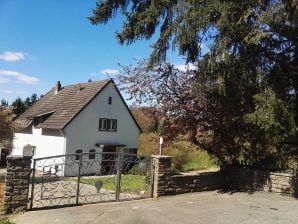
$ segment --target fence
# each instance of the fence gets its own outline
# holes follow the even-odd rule
[[[77,158],[73,155],[64,156],[62,160],[59,158],[60,164],[47,161],[51,158],[44,158],[35,160],[32,179],[31,192],[29,192],[29,185],[31,170],[31,157],[8,157],[4,209],[6,213],[12,213],[26,210],[29,202],[31,203],[31,207],[42,207],[45,205],[58,205],[52,202],[60,202],[64,200],[67,204],[77,204],[87,202],[97,202],[102,200],[106,195],[110,195],[107,199],[112,195],[112,200],[117,201],[138,197],[144,195],[157,197],[166,195],[213,190],[220,189],[246,191],[265,191],[294,196],[298,196],[298,176],[293,174],[280,173],[256,170],[234,166],[221,167],[221,171],[195,174],[187,174],[173,175],[171,172],[172,158],[168,156],[152,156],[152,162],[145,162],[144,157],[129,156],[130,159],[124,159],[123,154],[115,154],[117,157],[104,157],[96,163],[99,173],[94,173],[95,176],[85,173],[93,170],[95,164],[92,165],[89,160],[84,162],[83,156],[90,156],[86,154]],[[123,187],[127,186],[133,180],[123,178],[118,174],[141,175],[140,179],[144,184],[144,188],[139,188],[134,192],[126,192]],[[111,178],[114,189],[107,188],[102,178]],[[87,186],[85,181],[90,181],[90,179],[99,178],[93,183],[93,187]],[[75,167],[73,175],[67,170],[67,166],[71,167]],[[76,190],[72,192],[66,187],[66,185]],[[58,188],[66,190],[57,193]],[[98,198],[100,192],[100,200],[92,200]],[[31,195],[30,201],[28,201],[28,195]],[[63,178],[76,178],[66,180]],[[82,190],[87,188],[87,192]],[[60,180],[63,184],[59,185]],[[33,195],[37,195],[36,199]]]

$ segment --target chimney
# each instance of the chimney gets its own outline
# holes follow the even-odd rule
[[[57,81],[56,86],[55,94],[57,94],[61,89],[61,85],[60,81]]]

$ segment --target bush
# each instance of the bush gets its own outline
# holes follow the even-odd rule
[[[216,167],[216,163],[214,159],[211,159],[207,152],[201,150],[196,146],[187,141],[175,141],[168,145],[163,148],[163,154],[168,155],[173,157],[173,166],[172,168],[174,172],[179,172],[183,171],[196,170],[204,169],[212,167]],[[143,155],[148,155],[159,154],[159,135],[155,133],[142,133],[139,139],[139,143],[138,154]]]
[[[155,133],[142,133],[139,138],[139,141],[138,154],[143,155],[150,155],[157,154],[159,149],[159,140],[160,136]]]
[[[183,165],[190,161],[192,152],[191,146],[192,145],[187,142],[181,141],[177,142],[175,142],[170,146],[164,149],[164,154],[167,155],[171,156],[173,157],[172,161],[173,165],[173,167],[172,167],[174,171],[182,171],[182,169]]]
[[[211,158],[207,152],[205,151],[198,150],[198,151],[193,152],[193,154],[191,158],[187,163],[183,165],[182,170],[182,171],[199,170],[215,167],[217,167],[217,165],[215,159]]]
[[[1,221],[0,219],[0,224],[14,224],[14,222],[12,222],[7,219],[2,219]]]
[[[164,150],[165,154],[173,157],[173,168],[172,166],[173,171],[178,172],[184,171],[195,170],[204,169],[212,167],[216,167],[215,161],[211,159],[207,152],[201,150],[194,145],[189,142],[185,141],[178,141],[176,142],[175,142]]]

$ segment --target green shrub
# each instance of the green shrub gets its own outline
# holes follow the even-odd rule
[[[173,163],[173,168],[172,166],[173,171],[178,172],[184,171],[195,170],[204,169],[212,167],[216,167],[215,161],[211,159],[207,152],[203,151],[199,149],[194,145],[189,142],[185,141],[178,141],[174,143],[170,146],[166,148],[165,147],[164,153],[173,157],[172,161]]]
[[[159,140],[160,136],[155,133],[142,133],[139,137],[139,141],[138,154],[143,155],[151,155],[156,154],[158,153],[159,145]]]
[[[201,150],[196,146],[187,141],[174,141],[174,142],[163,148],[163,154],[166,155],[173,156],[173,163],[172,170],[175,172],[204,169],[212,167],[216,167],[216,161],[209,156],[207,152]],[[155,133],[144,133],[140,135],[139,142],[138,154],[143,155],[151,155],[159,153],[159,135]]]
[[[182,171],[182,169],[183,165],[190,161],[192,152],[191,145],[190,143],[183,141],[178,141],[180,142],[175,142],[170,146],[164,149],[164,154],[167,155],[171,156],[173,157],[172,161],[173,167],[172,167],[174,171]]]
[[[193,156],[191,158],[187,163],[183,165],[182,170],[182,171],[199,170],[215,167],[217,167],[216,161],[210,157],[206,151],[202,151],[198,150],[198,151],[193,152]]]
[[[10,221],[7,219],[2,219],[1,221],[0,219],[0,224],[15,224],[15,223]]]

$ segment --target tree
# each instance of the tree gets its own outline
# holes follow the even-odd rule
[[[25,108],[27,109],[32,106],[36,101],[37,103],[38,97],[36,93],[35,93],[33,94],[29,97],[26,98],[24,102]]]
[[[11,105],[12,105],[12,111],[15,115],[17,117],[23,113],[25,112],[26,108],[26,106],[23,100],[19,97],[14,101],[13,101]]]
[[[273,158],[286,153],[287,148],[284,143],[297,138],[298,110],[298,20],[298,5],[296,0],[279,0],[275,1],[243,0],[238,1],[218,0],[205,1],[153,0],[136,1],[122,0],[103,0],[97,2],[90,20],[92,24],[104,24],[121,12],[125,19],[122,31],[116,34],[120,44],[130,44],[139,39],[150,39],[159,27],[159,39],[154,44],[148,67],[152,69],[166,60],[167,51],[172,48],[178,49],[179,53],[186,56],[186,62],[196,63],[198,67],[195,77],[190,83],[193,102],[199,110],[193,116],[200,118],[188,123],[179,124],[179,128],[191,124],[190,129],[196,129],[196,142],[225,162],[233,162],[241,156],[257,165],[262,165]],[[202,44],[209,43],[209,52],[203,56],[201,50]],[[298,155],[297,144],[293,140],[291,144],[295,146],[294,154]]]
[[[1,102],[1,106],[3,107],[7,107],[9,105],[8,101],[7,101],[4,99],[2,99]]]
[[[26,98],[24,102],[19,96],[15,101],[13,101],[11,105],[13,108],[12,110],[16,117],[20,116],[23,113],[36,102],[37,102],[39,98],[38,97],[36,93],[35,93],[28,97]],[[42,95],[39,97],[42,98]]]
[[[130,108],[133,114],[136,119],[142,130],[142,132],[146,133],[157,132],[158,130],[159,123],[161,118],[161,113],[159,110],[152,107],[141,107],[135,106]]]
[[[12,112],[9,108],[4,106],[0,106],[0,143],[5,140],[10,141],[12,138],[13,129],[12,126]]]
[[[194,70],[181,71],[173,65],[166,63],[148,71],[148,60],[139,60],[136,67],[130,66],[122,66],[122,72],[118,77],[120,82],[125,87],[122,89],[130,94],[130,100],[133,100],[136,105],[150,105],[152,108],[157,108],[150,113],[147,108],[146,114],[151,118],[156,117],[155,122],[153,123],[158,123],[158,132],[168,139],[172,139],[177,135],[182,134],[194,142],[196,142],[197,126],[199,115],[201,110],[199,105],[196,100],[192,95],[192,84],[195,79],[196,71]],[[156,116],[151,114],[155,111],[159,112]]]

